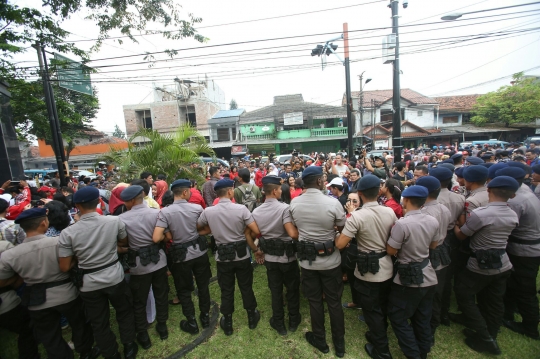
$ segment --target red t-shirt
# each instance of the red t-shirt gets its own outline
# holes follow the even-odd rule
[[[297,197],[302,194],[302,189],[300,188],[296,188],[294,189],[290,189],[290,192],[291,200]]]
[[[403,210],[401,204],[398,203],[392,198],[385,202],[385,206],[386,206],[392,209],[395,213],[398,219],[402,217],[403,217]]]
[[[206,204],[200,192],[195,188],[190,188],[191,196],[188,202],[188,203],[199,204],[203,209],[206,208]]]

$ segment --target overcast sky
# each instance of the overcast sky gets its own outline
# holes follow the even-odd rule
[[[364,78],[373,78],[364,90],[388,89],[392,88],[392,66],[381,61],[381,43],[383,36],[391,33],[391,29],[369,30],[391,25],[391,12],[387,1],[363,0],[323,1],[319,0],[229,1],[180,1],[186,11],[202,18],[199,33],[210,39],[204,45],[191,39],[175,41],[166,40],[158,35],[139,37],[138,45],[125,38],[122,45],[112,40],[106,41],[99,52],[92,55],[89,65],[99,67],[101,73],[91,75],[99,92],[101,108],[94,122],[96,129],[111,133],[116,123],[125,130],[122,105],[152,102],[153,81],[158,85],[171,84],[174,78],[204,79],[205,72],[224,90],[228,104],[231,98],[248,111],[272,104],[273,96],[301,93],[306,101],[336,105],[340,105],[345,88],[344,68],[335,56],[327,57],[328,67],[321,72],[320,58],[309,56],[313,47],[340,34],[346,21],[349,28],[352,91],[359,91],[358,75],[365,70]],[[475,11],[531,2],[526,0],[410,0],[407,8],[399,7],[400,25],[410,25],[400,28],[402,88],[409,88],[429,96],[486,93],[509,83],[509,78],[491,81],[516,72],[540,66],[540,5],[463,15],[462,21],[444,22],[439,18],[446,13]],[[72,40],[97,38],[97,28],[80,13],[65,22],[62,27],[73,33]],[[131,56],[147,52],[159,52],[167,49],[182,49],[174,60],[158,62],[151,70],[146,64],[124,65],[143,61],[143,56]],[[208,46],[284,37],[295,38],[213,47]],[[470,36],[503,31],[500,37],[489,37],[470,41]],[[41,1],[21,1],[16,4],[40,7]],[[35,53],[31,51],[19,59],[35,61]],[[339,55],[343,56],[343,41],[336,41]],[[539,68],[526,73],[530,75],[540,75]],[[80,47],[89,47],[92,42],[79,42]],[[166,54],[157,54],[156,59],[168,59]],[[489,81],[486,85],[462,89]],[[124,57],[112,60],[97,60],[112,57]],[[538,28],[521,34],[517,31]],[[438,23],[419,26],[410,26],[432,22]],[[148,25],[153,29],[160,29],[159,25]],[[281,17],[277,19],[259,20],[270,17]],[[314,12],[295,16],[285,15]],[[124,66],[100,67],[119,64]]]

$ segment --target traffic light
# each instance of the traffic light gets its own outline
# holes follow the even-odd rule
[[[335,51],[336,51],[338,47],[338,45],[335,45],[331,43],[329,44],[328,45],[326,49],[326,55],[331,55],[332,51],[331,53],[330,46],[334,52]]]
[[[317,45],[317,47],[312,50],[311,56],[320,56],[322,53],[323,49],[323,45]]]

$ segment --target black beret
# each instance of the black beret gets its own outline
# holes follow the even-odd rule
[[[462,158],[463,156],[463,154],[461,153],[457,153],[453,155],[452,154],[451,159],[455,159]]]
[[[77,204],[78,203],[83,203],[90,202],[99,198],[100,194],[99,190],[96,187],[86,186],[77,191],[73,196],[73,203]]]
[[[455,166],[451,163],[444,162],[440,164],[439,163],[438,167],[446,168],[453,172],[454,172],[455,168]]]
[[[463,172],[465,168],[466,167],[460,167],[455,170],[455,175],[458,177],[463,178]]]
[[[469,166],[463,170],[463,178],[465,178],[465,181],[470,182],[481,182],[487,180],[488,176],[488,170],[486,167],[482,166]]]
[[[281,181],[282,179],[280,177],[272,175],[269,175],[262,178],[262,183],[263,185],[270,184],[281,185]]]
[[[120,194],[120,199],[124,201],[129,201],[133,199],[139,195],[143,190],[143,187],[138,185],[132,185],[130,186],[125,188]]]
[[[440,188],[441,188],[441,184],[439,180],[436,177],[432,176],[423,176],[416,181],[416,185],[421,186],[427,188],[429,192],[432,192]]]
[[[498,176],[489,182],[487,186],[489,188],[506,188],[511,190],[515,192],[519,189],[519,184],[514,178],[507,176]]]
[[[532,171],[537,174],[540,174],[540,164],[539,164],[532,166]]]
[[[191,181],[183,179],[178,179],[171,184],[171,190],[174,188],[178,187],[183,188],[191,188]]]
[[[17,224],[18,224],[25,220],[33,219],[37,218],[44,217],[47,215],[47,209],[45,208],[32,208],[24,211],[16,217],[15,222]]]

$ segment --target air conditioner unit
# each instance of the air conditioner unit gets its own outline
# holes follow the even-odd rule
[[[249,129],[250,132],[253,133],[255,132],[255,127],[253,126],[252,125]]]

